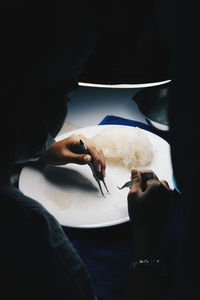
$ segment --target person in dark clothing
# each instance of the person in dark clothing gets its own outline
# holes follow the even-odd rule
[[[0,151],[0,195],[1,211],[0,215],[1,227],[1,246],[0,261],[1,277],[0,298],[9,300],[14,299],[53,299],[90,300],[95,299],[88,273],[83,262],[67,238],[57,220],[42,206],[36,201],[25,196],[15,187],[9,184],[13,168],[16,164],[42,159],[55,164],[75,163],[86,164],[92,160],[95,168],[104,175],[105,169],[105,161],[101,150],[83,136],[80,137],[87,145],[90,155],[81,155],[79,147],[80,136],[73,136],[59,143],[55,143],[54,139],[61,128],[67,112],[66,97],[77,85],[77,76],[82,71],[83,63],[90,52],[93,39],[82,34],[87,27],[86,20],[80,28],[81,12],[77,13],[73,6],[77,3],[65,4],[58,0],[55,7],[50,3],[47,10],[41,5],[26,3],[3,3],[1,20],[6,28],[2,36],[2,72],[4,76],[1,82],[0,92],[2,101],[0,124],[2,144]],[[55,147],[55,152],[50,146]],[[63,38],[63,32],[67,38]]]
[[[1,111],[6,116],[7,126],[4,125],[5,119],[1,117],[2,138],[3,142],[0,152],[0,198],[1,208],[0,212],[1,228],[1,250],[0,261],[2,278],[0,290],[1,299],[34,299],[39,298],[48,299],[95,299],[88,273],[83,262],[67,238],[63,230],[55,218],[41,205],[36,201],[25,196],[15,187],[11,185],[9,181],[13,166],[17,163],[23,163],[29,161],[36,161],[40,159],[49,163],[56,164],[76,163],[85,164],[92,160],[96,169],[105,171],[105,164],[102,151],[91,142],[83,136],[74,135],[55,144],[54,138],[59,130],[66,112],[66,102],[54,89],[48,99],[48,103],[37,98],[40,91],[43,100],[48,91],[34,90],[27,94],[29,98],[24,97],[25,91],[20,95],[20,89],[12,89],[1,91],[5,101]],[[80,138],[84,141],[91,155],[80,154],[79,144]],[[55,105],[56,99],[56,108],[53,112],[51,105]],[[58,95],[53,101],[52,93]],[[52,112],[55,117],[52,119]]]
[[[11,97],[11,93],[7,92],[8,100],[13,98],[12,105],[13,116],[8,126],[12,135],[3,135],[3,144],[1,148],[0,190],[1,206],[1,213],[0,217],[1,223],[1,270],[3,278],[1,289],[2,299],[34,299],[40,297],[47,300],[54,299],[86,300],[95,299],[89,275],[82,260],[66,237],[61,227],[55,218],[41,205],[36,201],[25,196],[16,188],[9,183],[10,173],[14,164],[32,160],[42,159],[43,163],[62,164],[71,162],[76,163],[87,163],[87,156],[77,153],[77,148],[80,135],[73,136],[56,143],[52,141],[59,127],[65,101],[58,102],[58,91],[53,99],[49,97],[48,106],[44,105],[43,111],[40,99],[44,99],[44,93],[40,91],[43,97],[38,99],[39,91],[32,90],[29,99],[22,97],[21,101]],[[173,192],[168,187],[167,183],[160,182],[154,174],[154,180],[149,182],[148,187],[143,194],[144,204],[150,196],[154,208],[158,204],[155,200],[162,196],[164,206],[162,212],[163,219],[154,220],[159,232],[154,238],[162,237],[165,218],[168,213],[169,199],[173,198]],[[93,160],[98,168],[105,172],[105,164],[102,152],[82,135],[81,137],[87,145],[90,152],[89,158]],[[130,209],[129,213],[134,227],[137,210],[131,204],[136,194],[133,172],[133,186],[129,197]],[[137,295],[137,281],[133,280],[131,275],[131,284],[125,299],[133,294]],[[150,274],[146,280],[153,277],[153,285],[152,294],[154,295],[158,280]],[[10,116],[9,100],[3,109],[4,115]],[[138,271],[132,271],[138,278],[145,279],[146,275],[137,276]],[[29,114],[29,108],[33,97],[35,106],[31,105],[32,110]],[[54,123],[51,115],[53,107],[55,116]],[[155,213],[161,209],[162,205],[154,211]],[[140,255],[143,247],[138,247]],[[151,244],[150,251],[155,248]],[[142,257],[138,254],[137,258],[148,258]],[[40,112],[38,115],[38,107],[40,107]],[[134,235],[135,242],[139,244]],[[51,114],[47,115],[48,109]],[[1,118],[2,126],[4,121]]]
[[[14,10],[9,12],[11,23],[7,22],[11,35],[6,35],[6,42],[12,41],[15,50],[11,47],[4,47],[6,60],[4,68],[5,74],[1,89],[2,103],[0,125],[2,133],[1,138],[3,142],[0,151],[0,159],[1,167],[0,171],[1,229],[1,253],[0,257],[2,281],[0,293],[1,299],[37,299],[49,300],[53,299],[86,300],[95,299],[89,276],[83,262],[65,235],[57,220],[36,201],[25,196],[9,183],[10,176],[13,166],[17,163],[41,159],[49,163],[58,164],[63,164],[71,162],[85,164],[92,159],[96,169],[101,171],[105,176],[105,164],[102,152],[86,138],[82,137],[87,145],[91,156],[81,155],[77,148],[80,136],[74,136],[67,139],[63,142],[54,143],[54,139],[64,121],[66,113],[66,96],[77,83],[77,77],[81,72],[85,60],[91,52],[93,39],[87,30],[84,32],[85,27],[80,30],[80,23],[77,19],[76,10],[69,8],[62,11],[62,6],[52,12],[58,22],[44,22],[46,26],[41,26],[45,10],[37,11],[38,7],[34,5],[30,21],[28,11]],[[160,263],[160,251],[154,253],[150,250],[161,250],[160,238],[163,234],[164,223],[169,212],[170,201],[174,198],[174,193],[169,188],[166,182],[160,182],[155,175],[148,183],[145,191],[141,191],[142,181],[140,172],[132,170],[132,186],[128,197],[130,218],[133,226],[135,243],[139,245],[136,259],[148,260],[156,259],[155,266]],[[157,273],[157,268],[149,269],[148,262],[144,269],[138,269],[136,265],[132,268],[129,285],[124,299],[131,299],[133,294],[135,299],[160,299],[164,299],[162,285],[158,291],[157,287],[163,280],[162,274]],[[146,205],[149,201],[153,203],[152,207],[159,209],[154,211],[156,218],[146,219]],[[157,229],[156,234],[150,235],[151,242],[139,227],[143,229]],[[17,29],[14,25],[16,20],[20,20],[20,14],[25,18],[26,22],[16,22]],[[64,23],[67,18],[68,24],[73,20],[73,30]],[[27,27],[27,36],[21,33],[25,23]],[[24,49],[21,45],[24,39],[26,40]],[[68,37],[63,40],[63,32]],[[163,205],[158,201],[161,197],[163,201]],[[138,285],[138,277],[143,285]],[[6,125],[2,117],[6,117]],[[37,22],[30,23],[36,18]],[[143,249],[149,250],[145,254]],[[144,293],[141,298],[141,289]],[[147,275],[146,269],[150,271]]]

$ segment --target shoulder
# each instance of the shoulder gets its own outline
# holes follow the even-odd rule
[[[12,222],[12,219],[24,220],[27,219],[38,216],[51,216],[48,212],[40,203],[33,199],[24,195],[20,190],[12,186],[8,186],[0,189],[0,205],[1,207],[0,212],[2,216],[0,216],[6,218],[6,220],[4,221]]]
[[[62,228],[58,222],[40,203],[33,199],[24,195],[20,190],[14,187],[10,187],[0,188],[0,220],[2,224],[0,229],[5,239],[9,239],[9,236],[12,235],[16,236],[19,241],[20,239],[22,244],[26,243],[26,247],[30,246],[36,249],[43,245],[43,247],[54,247],[58,244],[68,245],[69,241],[64,233]]]
[[[56,231],[58,238],[65,238],[64,232],[63,232],[62,228],[56,219],[48,212],[46,208],[37,201],[25,195],[18,189],[12,186],[8,186],[0,189],[0,214],[1,218],[5,223],[14,225],[13,230],[18,227],[22,227],[21,229],[22,231],[26,230],[37,231],[38,229],[38,236],[43,234],[45,230],[45,234],[49,234],[53,231]],[[61,234],[58,233],[61,232]]]

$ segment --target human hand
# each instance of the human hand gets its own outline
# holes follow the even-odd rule
[[[160,181],[153,171],[149,170],[141,171],[135,170],[137,169],[132,169],[131,174],[131,180],[132,182],[128,196],[128,204],[129,214],[131,221],[135,227],[140,227],[142,228],[151,226],[155,226],[159,225],[164,222],[166,217],[167,217],[170,205],[170,200],[172,197],[172,191],[166,181]],[[145,184],[143,177],[144,173],[152,173],[152,179],[148,179]]]
[[[105,178],[105,170],[106,166],[103,151],[97,146],[83,135],[81,134],[74,134],[69,137],[55,143],[51,145],[46,154],[42,160],[50,164],[58,165],[62,165],[72,163],[83,165],[92,162],[96,171],[100,172]],[[89,154],[82,154],[80,147],[80,139],[84,142],[87,147]]]
[[[161,182],[154,173],[150,170],[143,171],[139,171],[135,169],[132,169],[131,176],[132,183],[128,197],[128,208],[130,219],[132,226],[136,249],[136,253],[138,253],[138,257],[144,256],[155,256],[159,255],[160,249],[160,242],[163,236],[164,231],[166,223],[174,196],[174,192],[170,188],[167,182],[163,180]],[[142,174],[150,173],[151,171],[153,179],[148,179],[145,184]]]

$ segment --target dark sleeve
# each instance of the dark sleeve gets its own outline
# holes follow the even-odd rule
[[[35,210],[25,217],[20,225],[18,235],[13,240],[14,244],[10,255],[10,259],[7,266],[8,276],[6,280],[8,299],[22,299],[63,300],[94,300],[93,292],[88,274],[82,261],[69,241],[66,237],[62,229],[54,217],[44,210]]]

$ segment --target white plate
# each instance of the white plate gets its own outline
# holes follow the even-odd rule
[[[82,228],[93,228],[110,226],[129,221],[127,205],[127,196],[129,189],[125,188],[121,190],[117,188],[130,179],[130,172],[125,168],[107,166],[106,172],[107,174],[105,181],[111,194],[103,198],[98,189],[96,181],[93,177],[90,169],[87,165],[83,166],[73,164],[69,164],[64,166],[44,166],[39,168],[26,166],[22,169],[19,180],[19,188],[24,194],[40,202],[57,220],[63,226]],[[170,154],[170,146],[165,140],[154,134],[148,131],[141,129],[149,138],[154,148],[154,156],[152,162],[147,168],[154,170],[159,179],[163,179],[168,181],[169,185],[173,188],[172,177],[172,170]],[[75,133],[81,133],[89,138],[104,128],[116,126],[127,127],[119,125],[100,125],[98,126],[86,127],[63,134],[56,139],[57,141],[67,137]]]

